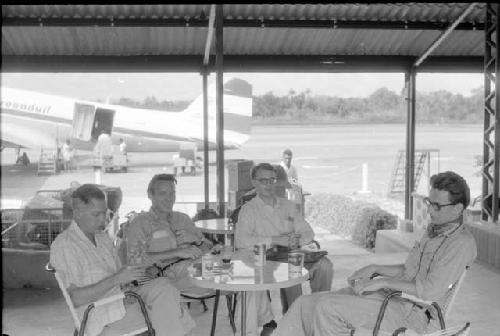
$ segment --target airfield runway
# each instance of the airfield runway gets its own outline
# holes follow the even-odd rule
[[[225,160],[238,159],[248,159],[257,162],[279,162],[282,150],[289,147],[294,153],[293,163],[298,168],[299,179],[304,189],[312,194],[327,193],[350,195],[354,194],[362,189],[362,166],[365,162],[368,169],[367,189],[371,192],[366,196],[376,203],[384,202],[391,176],[397,151],[405,148],[405,125],[291,125],[253,126],[250,140],[239,149],[225,151]],[[476,173],[479,168],[473,166],[474,156],[482,153],[482,125],[417,125],[416,148],[440,149],[439,167],[441,171],[454,170],[463,175],[470,184],[472,196],[478,196],[481,191],[481,179]],[[28,167],[19,167],[12,164],[15,160],[13,149],[4,149],[2,153],[2,200],[19,200],[27,202],[37,190],[66,188],[74,179],[82,183],[93,183],[95,179],[93,170],[87,159],[79,163],[79,169],[71,173],[63,172],[54,176],[36,176],[36,163],[38,152],[26,150],[33,163]],[[172,153],[130,153],[129,158],[129,169],[127,173],[110,173],[102,175],[102,183],[109,186],[117,186],[122,189],[124,198],[120,213],[124,214],[131,210],[146,209],[149,205],[146,193],[147,183],[154,174],[164,172],[169,173],[173,172]],[[178,178],[177,202],[203,202],[203,172],[199,170],[196,176],[182,176]],[[210,152],[210,201],[216,201],[215,152]],[[419,192],[426,193],[428,172],[424,171],[423,177],[419,184]],[[434,154],[431,158],[430,175],[438,171],[438,158]],[[402,202],[392,202],[402,209]],[[225,186],[227,190],[227,170]]]

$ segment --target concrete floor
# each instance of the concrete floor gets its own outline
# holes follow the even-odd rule
[[[73,331],[73,325],[69,311],[59,290],[51,289],[3,289],[2,332],[11,336],[37,335],[48,336],[71,335]],[[500,335],[500,272],[476,263],[468,273],[447,320],[449,326],[456,325],[461,325],[470,320],[472,327],[470,336],[489,336]],[[334,263],[334,273],[333,288],[337,289],[345,286],[345,279],[355,270],[362,266],[372,263],[381,263],[390,264],[403,262],[407,253],[373,254],[347,241],[322,231],[317,231],[317,237],[323,248],[329,251],[329,257]],[[196,321],[197,325],[191,336],[208,335],[210,331],[212,314],[213,300],[208,300],[209,311],[204,312],[201,304],[196,303],[191,306],[190,312]],[[216,334],[226,336],[232,335],[225,302],[221,300],[218,314]],[[271,292],[273,310],[278,321],[281,317],[281,310],[278,290]],[[305,294],[310,292],[309,285],[305,284],[303,288]]]

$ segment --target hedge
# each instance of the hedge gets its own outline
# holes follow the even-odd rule
[[[382,229],[396,229],[398,217],[382,209],[376,204],[360,200],[354,200],[350,197],[325,193],[320,194],[312,195],[307,198],[305,207],[306,211],[305,216],[307,221],[312,224],[327,229],[332,233],[346,239],[351,239],[358,244],[370,249],[375,247],[376,231]]]

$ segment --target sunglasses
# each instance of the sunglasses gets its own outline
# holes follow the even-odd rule
[[[255,179],[260,183],[266,185],[272,185],[277,183],[277,178],[258,178],[260,179]]]
[[[424,199],[424,203],[428,206],[432,207],[434,211],[439,211],[444,207],[448,206],[455,205],[455,203],[442,204],[438,204],[440,203],[429,201],[431,200],[427,197],[425,198]]]

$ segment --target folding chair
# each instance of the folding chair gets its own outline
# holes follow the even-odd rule
[[[443,305],[441,308],[437,302],[426,301],[412,295],[398,291],[393,291],[387,295],[382,303],[373,332],[373,336],[378,336],[380,328],[388,304],[391,299],[396,297],[400,297],[410,302],[417,304],[422,307],[427,309],[426,313],[429,317],[429,327],[430,322],[434,317],[433,310],[437,315],[441,330],[437,332],[445,332],[446,330],[445,320],[455,299],[461,285],[469,268],[467,265],[460,277],[455,283],[450,285],[446,293]],[[407,329],[403,327],[396,330],[392,335],[397,335]],[[438,335],[454,335],[452,334],[435,334]],[[434,335],[433,333],[428,335]]]
[[[114,301],[122,299],[129,296],[136,298],[139,303],[143,315],[145,320],[145,326],[122,334],[122,336],[142,335],[155,336],[155,332],[153,328],[144,303],[141,297],[136,293],[129,291],[102,299],[89,304],[85,310],[83,317],[81,322],[78,316],[74,305],[69,294],[56,270],[48,263],[46,266],[46,271],[54,274],[59,287],[71,313],[75,326],[74,336],[85,336],[85,329],[89,313],[96,307],[107,304]]]

